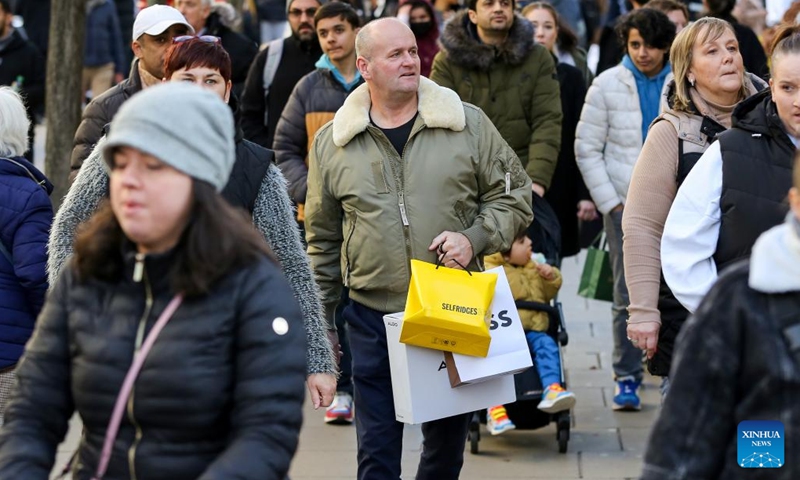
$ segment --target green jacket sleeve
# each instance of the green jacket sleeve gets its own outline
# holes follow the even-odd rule
[[[430,77],[430,79],[439,85],[455,91],[455,84],[452,73],[449,67],[449,64],[446,52],[441,49],[436,55],[433,62]]]
[[[558,158],[561,140],[561,131],[562,113],[560,95],[560,87],[552,55],[542,47],[537,46],[531,53],[532,60],[538,68],[538,72],[531,80],[534,84],[530,113],[531,125],[531,136],[526,170],[533,182],[549,188]]]
[[[476,149],[478,157],[479,214],[474,224],[469,228],[462,232],[470,241],[476,256],[489,254],[509,249],[517,232],[531,223],[533,217],[531,207],[532,197],[531,181],[526,174],[519,159],[512,149],[505,141],[487,116],[477,107],[465,105],[468,121],[477,121],[478,136]]]
[[[324,165],[321,165],[320,140],[332,143],[330,134],[324,135],[333,127],[329,124],[327,132],[324,127],[314,140],[309,157],[309,170],[307,180],[308,189],[305,207],[305,223],[308,251],[317,282],[320,288],[325,316],[329,325],[334,325],[334,312],[340,298],[343,285],[340,258],[343,239],[342,226],[343,211],[340,203],[328,190],[326,186],[331,184],[325,180]]]

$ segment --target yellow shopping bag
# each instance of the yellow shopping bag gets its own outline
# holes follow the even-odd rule
[[[439,350],[481,357],[487,356],[491,339],[488,326],[491,314],[490,306],[494,295],[497,274],[471,272],[439,266],[416,260],[411,260],[411,278],[400,338],[401,343]]]

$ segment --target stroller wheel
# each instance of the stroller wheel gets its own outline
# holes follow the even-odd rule
[[[568,430],[559,430],[557,434],[558,443],[559,449],[559,453],[565,454],[568,448],[569,432]]]
[[[469,426],[468,435],[468,439],[470,443],[470,452],[473,454],[479,454],[479,449],[478,444],[480,440],[480,412],[474,412],[470,421]]]
[[[480,436],[479,427],[473,430],[471,429],[468,435],[468,438],[470,442],[470,450],[471,454],[479,454],[479,446]]]

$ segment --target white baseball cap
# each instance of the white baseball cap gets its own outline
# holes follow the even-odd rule
[[[177,9],[163,5],[153,5],[146,8],[142,9],[136,17],[133,27],[133,33],[132,40],[136,40],[144,34],[153,35],[159,35],[168,29],[173,25],[180,24],[185,25],[188,29],[190,34],[194,34],[195,32],[192,26],[187,22],[185,18]]]

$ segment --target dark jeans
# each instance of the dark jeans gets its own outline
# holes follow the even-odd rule
[[[349,289],[343,289],[341,300],[335,311],[335,324],[342,353],[339,369],[340,369],[340,375],[337,384],[337,392],[346,393],[353,396],[352,369],[352,359],[347,326],[342,312],[349,302]]]
[[[355,417],[358,442],[358,480],[395,480],[400,478],[401,471],[402,439],[404,424],[396,421],[393,400],[393,395],[385,329],[383,318],[384,314],[351,301],[344,310],[343,315],[347,322],[353,361],[353,377],[356,411]],[[463,463],[463,456],[471,413],[447,418],[421,424],[424,438],[420,463],[416,476],[416,480],[458,480]]]

